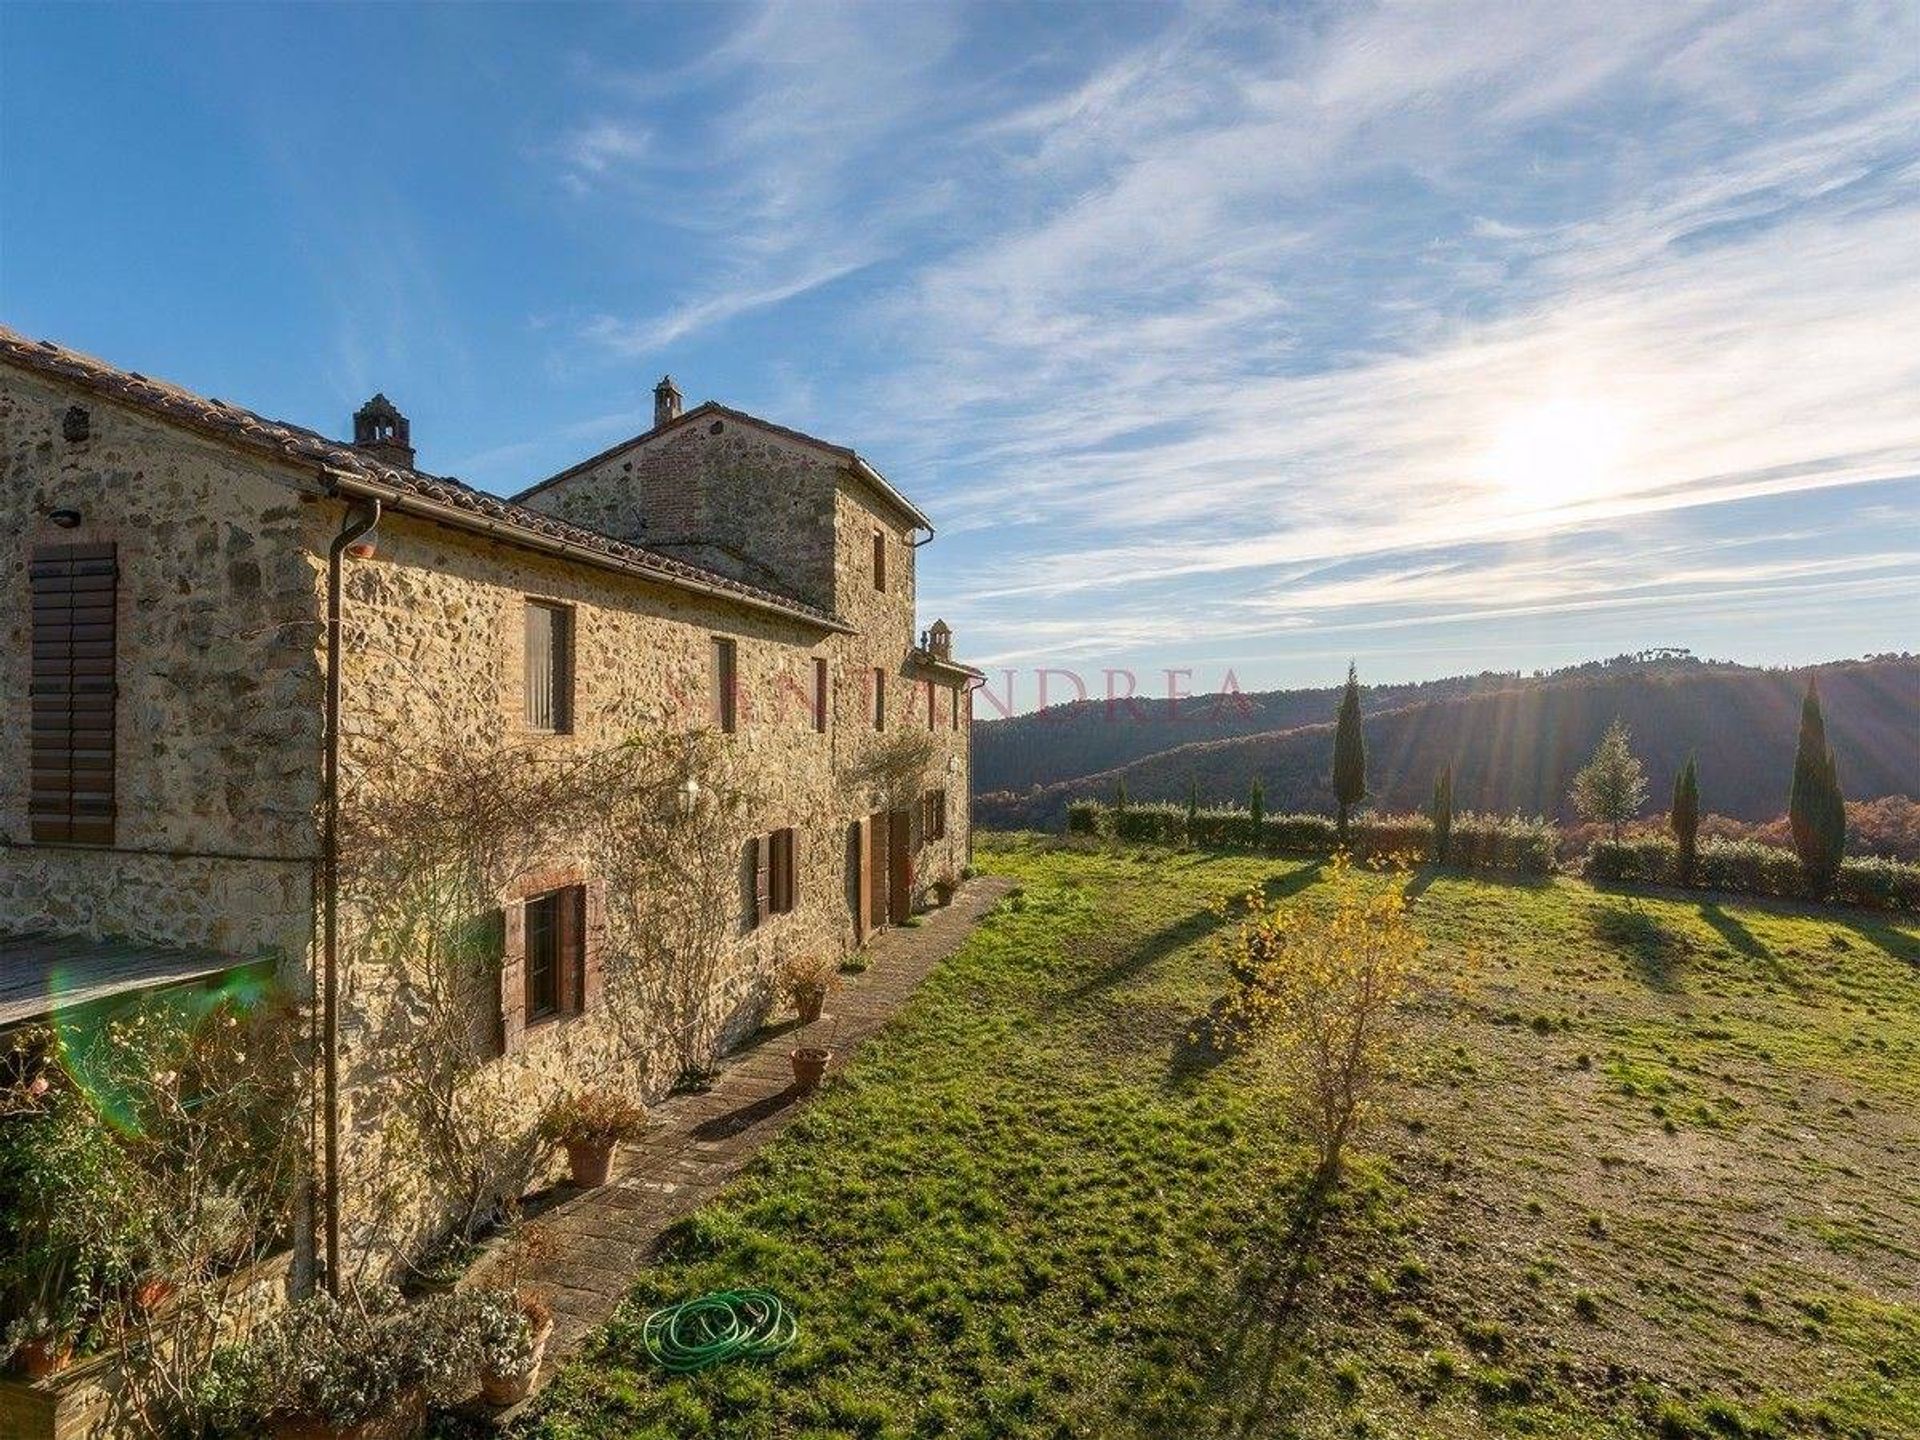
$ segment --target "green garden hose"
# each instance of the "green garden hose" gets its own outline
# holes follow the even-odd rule
[[[688,1374],[731,1359],[772,1355],[788,1347],[797,1336],[797,1320],[776,1296],[760,1290],[719,1291],[657,1310],[648,1316],[643,1325],[643,1343],[654,1362],[673,1374]]]

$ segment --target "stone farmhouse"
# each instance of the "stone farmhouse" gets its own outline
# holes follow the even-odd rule
[[[273,973],[310,1026],[315,1148],[295,1266],[386,1267],[541,1177],[535,1123],[554,1098],[592,1084],[656,1097],[772,1014],[782,965],[838,957],[945,894],[969,863],[969,691],[980,675],[954,659],[947,626],[917,630],[914,574],[930,520],[856,452],[711,402],[687,409],[670,379],[657,387],[652,428],[505,500],[416,468],[408,418],[375,395],[338,441],[0,328],[0,1028],[150,988]],[[436,1136],[409,1099],[408,1065],[430,1067],[464,1108],[463,1136]]]

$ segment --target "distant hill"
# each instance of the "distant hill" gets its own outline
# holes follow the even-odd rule
[[[1848,798],[1920,797],[1920,657],[1899,655],[1780,671],[1683,658],[1621,658],[1533,677],[1488,674],[1413,685],[1362,688],[1372,805],[1401,811],[1425,806],[1440,766],[1452,761],[1457,808],[1574,818],[1567,797],[1572,778],[1613,718],[1625,719],[1650,778],[1651,810],[1663,810],[1673,775],[1690,750],[1699,754],[1703,808],[1742,820],[1769,821],[1785,809],[1800,704],[1809,673],[1817,673],[1828,731]],[[1262,779],[1269,811],[1333,809],[1329,772],[1337,688],[1183,700],[1170,718],[1164,699],[1109,718],[1104,702],[1088,702],[975,725],[976,822],[988,827],[1057,826],[1071,798],[1109,796],[1121,774],[1133,799],[1184,800],[1193,781],[1203,802],[1243,802],[1253,777]]]

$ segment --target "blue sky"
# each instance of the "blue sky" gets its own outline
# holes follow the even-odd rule
[[[45,7],[0,6],[0,318],[19,328],[333,434],[375,388],[411,414],[422,466],[508,493],[646,425],[656,378],[855,446],[935,515],[941,535],[922,555],[922,619],[945,615],[968,656],[993,667],[1132,668],[1154,693],[1166,668],[1193,670],[1183,689],[1335,682],[1351,655],[1369,680],[1546,666],[1658,644],[1769,664],[1913,647],[1920,616],[1920,11],[1910,4],[1487,3],[1469,0],[1231,6]]]

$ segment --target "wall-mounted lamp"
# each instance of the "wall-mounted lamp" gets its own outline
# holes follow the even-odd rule
[[[696,778],[689,776],[679,789],[678,796],[679,809],[682,817],[690,817],[694,812],[698,802],[701,788]]]
[[[49,512],[47,518],[55,526],[65,529],[75,529],[82,523],[82,515],[78,510],[62,508]]]

